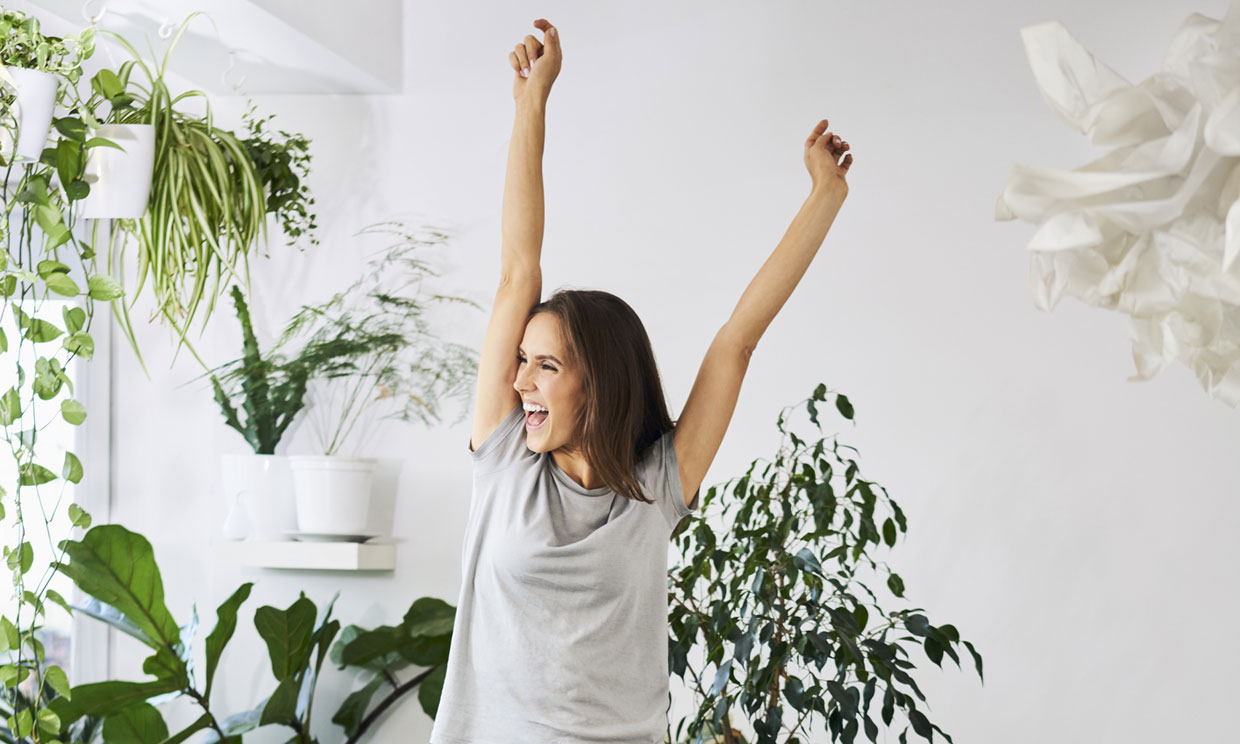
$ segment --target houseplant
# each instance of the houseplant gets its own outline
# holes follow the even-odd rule
[[[183,20],[159,63],[148,64],[127,40],[113,32],[105,31],[135,58],[122,65],[113,85],[110,76],[104,76],[93,97],[111,105],[103,124],[152,124],[155,130],[154,167],[148,209],[140,219],[118,220],[107,245],[106,262],[109,272],[122,258],[129,238],[139,250],[137,286],[141,288],[149,275],[158,305],[156,311],[176,332],[180,341],[206,369],[186,335],[205,296],[208,301],[202,323],[209,321],[222,280],[238,279],[248,286],[248,257],[255,245],[266,238],[266,200],[253,163],[244,145],[233,133],[215,126],[209,99],[199,89],[173,95],[165,81],[169,57],[196,13]],[[142,363],[128,312],[132,303],[114,303],[123,332]],[[202,98],[204,114],[185,111],[183,100]],[[144,85],[130,74],[140,68],[148,82]],[[237,274],[239,261],[244,273]]]
[[[275,115],[260,116],[252,103],[243,118],[249,136],[242,141],[255,165],[257,175],[266,195],[268,213],[279,219],[283,234],[293,243],[304,235],[312,245],[318,245],[316,216],[311,210],[315,202],[307,183],[311,158],[309,152],[310,140],[302,135],[282,130],[264,129]]]
[[[437,711],[456,609],[438,599],[426,597],[415,600],[398,625],[367,629],[333,620],[334,597],[322,614],[304,593],[286,609],[266,605],[254,611],[253,626],[266,645],[276,688],[253,708],[224,716],[212,707],[212,695],[223,652],[237,630],[253,583],[243,583],[218,607],[216,624],[204,640],[206,661],[201,680],[192,664],[195,623],[179,626],[164,603],[162,580],[152,547],[144,537],[117,524],[92,527],[81,540],[61,543],[69,562],[61,568],[91,600],[74,608],[125,632],[154,650],[142,666],[149,679],[138,681],[109,681],[73,686],[69,695],[54,699],[51,705],[61,725],[70,725],[87,714],[102,718],[105,742],[111,729],[140,728],[151,735],[141,741],[180,742],[199,731],[208,731],[200,742],[239,741],[242,734],[270,724],[291,729],[290,743],[360,741],[376,720],[405,694],[417,688],[420,703],[429,716]],[[331,735],[310,730],[315,687],[328,657],[341,668],[362,673],[369,681],[344,699],[331,720],[344,731],[333,730]],[[203,711],[188,727],[171,735],[162,716],[150,700],[157,697],[162,701],[185,696]],[[397,674],[412,664],[428,668],[407,681],[399,683]]]
[[[0,8],[0,123],[3,127],[0,137],[0,168],[13,159],[39,160],[48,135],[55,107],[60,103],[66,91],[71,90],[81,75],[81,63],[92,56],[94,49],[94,29],[89,27],[77,34],[66,38],[42,35],[38,19],[16,10]],[[9,153],[9,145],[15,145],[15,156]]]
[[[74,360],[91,360],[95,346],[91,334],[96,302],[112,302],[124,296],[120,284],[96,266],[94,245],[78,239],[82,202],[92,191],[84,170],[94,149],[115,144],[89,133],[101,123],[95,109],[99,98],[83,99],[74,85],[81,77],[80,60],[55,55],[59,41],[46,37],[34,45],[34,58],[60,78],[50,131],[53,138],[35,159],[15,169],[12,157],[4,156],[0,226],[0,320],[12,318],[0,331],[0,361],[18,372],[16,383],[0,394],[0,425],[18,473],[10,488],[0,487],[0,517],[11,527],[2,552],[11,574],[16,608],[0,619],[0,713],[0,740],[18,742],[78,741],[87,735],[78,723],[60,720],[50,702],[66,700],[71,687],[65,670],[49,656],[41,638],[49,613],[72,609],[50,583],[59,575],[55,559],[43,571],[34,547],[43,535],[51,536],[48,525],[66,511],[75,528],[88,529],[92,516],[76,504],[63,502],[64,491],[81,482],[85,471],[77,454],[48,447],[41,434],[54,415],[74,427],[86,421],[86,409],[74,396],[74,384],[67,371]],[[202,290],[210,268],[201,262],[160,266],[157,273],[162,282],[174,278]],[[5,24],[1,41],[7,61],[30,47],[19,39],[37,34],[37,26],[23,18],[20,23]],[[12,96],[0,91],[0,119],[20,143],[22,121],[13,115]],[[127,92],[100,86],[114,112],[125,109]],[[53,296],[74,300],[59,312],[48,312],[46,300]],[[154,95],[168,108],[173,103],[153,85]],[[91,42],[94,31],[89,29],[76,37]],[[92,79],[92,87],[107,78],[108,72]],[[14,20],[15,12],[5,10],[5,19]],[[84,59],[89,45],[80,45]],[[54,499],[44,494],[59,490]],[[47,545],[54,556],[56,544]]]
[[[471,348],[436,338],[426,314],[431,303],[462,303],[481,310],[480,304],[467,298],[436,293],[424,298],[423,281],[441,274],[417,254],[428,247],[444,243],[449,236],[432,228],[423,234],[396,220],[365,227],[358,235],[392,236],[390,244],[373,254],[366,273],[325,302],[300,308],[281,334],[279,345],[305,339],[300,358],[311,368],[312,414],[317,445],[324,455],[338,454],[342,449],[360,449],[366,440],[350,440],[359,422],[369,414],[382,419],[417,420],[427,425],[440,421],[439,404],[441,397],[468,397],[477,372],[477,353]],[[464,419],[466,408],[456,422]]]
[[[669,574],[671,594],[669,668],[697,692],[700,706],[687,731],[691,740],[706,723],[731,733],[731,711],[738,705],[750,719],[760,744],[806,740],[816,712],[833,739],[852,743],[862,725],[869,740],[876,741],[878,725],[870,716],[870,702],[880,692],[882,723],[891,725],[895,708],[900,708],[916,734],[932,741],[934,731],[952,740],[918,708],[914,699],[926,700],[908,670],[914,667],[900,641],[913,641],[938,666],[945,654],[960,665],[956,647],[964,643],[981,678],[982,658],[951,624],[932,624],[921,608],[885,612],[874,592],[857,578],[856,569],[862,561],[873,571],[887,573],[886,586],[895,597],[905,597],[901,576],[867,554],[882,543],[893,548],[899,532],[908,532],[904,512],[879,484],[860,478],[857,461],[840,450],[856,450],[831,436],[808,443],[783,426],[790,406],[782,410],[777,425],[784,435],[776,459],[755,473],[760,460],[753,461],[745,475],[708,489],[702,501],[703,511],[718,498],[729,529],[718,537],[705,518],[683,521],[672,534],[682,559]],[[804,404],[809,417],[821,432],[818,405],[828,403],[826,385],[819,384]],[[714,675],[690,667],[688,651],[701,643]],[[855,410],[845,395],[834,394],[835,410],[851,421]],[[883,520],[877,510],[881,501],[892,513]],[[680,741],[683,718],[677,726],[675,741]],[[736,738],[725,732],[723,741],[734,744]],[[905,742],[907,726],[898,737]]]
[[[349,287],[322,304],[302,307],[283,331],[279,344],[301,342],[299,358],[310,370],[308,415],[321,455],[291,455],[300,529],[305,531],[361,534],[367,521],[371,459],[341,455],[350,446],[358,452],[366,440],[355,441],[353,435],[360,421],[369,422],[362,429],[373,436],[378,428],[369,424],[381,419],[418,420],[426,423],[439,418],[440,397],[469,397],[477,368],[477,353],[465,346],[440,340],[434,334],[425,315],[431,302],[463,303],[482,309],[475,301],[436,293],[424,299],[421,290],[426,278],[440,275],[419,253],[426,247],[444,242],[448,236],[433,229],[425,235],[394,220],[366,227],[358,235],[390,236],[390,242],[368,262],[368,271]]]
[[[222,485],[225,495],[247,510],[253,519],[252,539],[280,539],[296,526],[292,474],[287,457],[275,453],[276,446],[303,407],[309,370],[301,359],[285,361],[276,349],[264,357],[253,330],[249,309],[240,288],[234,284],[231,291],[242,332],[244,355],[209,372],[215,397],[227,424],[243,436],[255,452],[245,455],[221,454]],[[239,396],[239,404],[232,403]]]
[[[93,253],[74,233],[78,203],[91,189],[82,176],[89,151],[109,143],[88,136],[74,83],[81,77],[80,63],[92,50],[90,29],[78,35],[80,52],[65,54],[61,41],[40,36],[37,23],[5,10],[2,44],[6,62],[26,53],[58,78],[51,128],[31,129],[40,147],[39,157],[14,169],[14,158],[4,155],[0,223],[0,319],[13,319],[0,330],[0,362],[17,371],[16,382],[0,395],[0,426],[17,474],[11,490],[0,486],[0,518],[12,524],[2,551],[10,574],[16,606],[0,617],[0,680],[0,710],[4,711],[0,737],[12,742],[80,741],[88,727],[61,726],[49,704],[69,691],[68,677],[59,660],[50,658],[43,642],[47,613],[70,608],[51,584],[57,574],[52,564],[40,572],[35,547],[53,519],[66,512],[75,527],[88,527],[91,516],[72,502],[62,509],[60,497],[44,499],[44,492],[80,483],[84,470],[76,453],[48,447],[41,434],[55,415],[71,426],[81,425],[87,415],[67,372],[74,359],[91,360],[94,348],[91,332],[95,302],[116,299],[120,289],[107,275],[94,272]],[[10,99],[3,112],[6,130],[15,129],[14,141],[22,142],[24,119],[8,119]],[[72,299],[57,312],[46,309],[51,296]],[[71,107],[66,116],[57,116],[63,103]],[[56,138],[42,147],[50,132]],[[54,554],[55,544],[45,546]]]

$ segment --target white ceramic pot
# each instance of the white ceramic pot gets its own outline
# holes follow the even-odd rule
[[[221,476],[225,504],[231,506],[239,494],[250,521],[249,540],[280,540],[287,539],[284,533],[296,529],[296,512],[291,468],[287,457],[281,455],[235,454],[222,454],[221,459]]]
[[[86,218],[142,218],[147,208],[152,179],[155,145],[155,132],[152,124],[107,124],[92,132],[91,136],[104,137],[123,147],[124,151],[105,146],[93,147],[89,150],[85,178],[90,185],[90,192],[82,202],[82,216]]]
[[[293,474],[298,530],[309,533],[358,535],[366,533],[369,520],[373,475],[377,459],[334,456],[289,456]]]
[[[47,141],[51,126],[60,78],[51,72],[6,66],[5,70],[18,86],[16,105],[18,120],[18,138],[16,154],[16,160],[38,160]],[[12,147],[11,137],[6,129],[0,128],[0,136],[3,140],[3,151],[7,153]]]

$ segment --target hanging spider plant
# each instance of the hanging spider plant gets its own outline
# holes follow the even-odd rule
[[[94,90],[112,105],[105,124],[153,124],[155,132],[155,155],[150,197],[146,213],[139,219],[118,220],[108,245],[107,260],[111,271],[117,242],[122,267],[129,236],[138,246],[137,288],[125,295],[136,299],[149,275],[157,304],[155,316],[162,315],[177,333],[183,343],[206,368],[186,336],[205,294],[208,299],[203,325],[210,319],[225,271],[249,286],[248,253],[260,237],[266,241],[266,197],[253,161],[242,142],[232,133],[214,126],[209,101],[203,91],[193,90],[173,96],[164,80],[169,58],[195,11],[182,22],[158,66],[153,69],[124,37],[105,30],[134,56],[115,74],[105,70],[91,83]],[[120,326],[141,360],[127,311],[133,306],[118,298]],[[196,96],[202,97],[206,111],[202,116],[179,109],[177,104]],[[149,87],[129,79],[135,65],[145,73]],[[244,266],[244,278],[236,273],[238,258]],[[203,292],[209,279],[212,285],[209,294]]]

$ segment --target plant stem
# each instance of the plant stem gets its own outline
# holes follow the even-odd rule
[[[346,744],[356,744],[379,716],[398,699],[407,692],[415,687],[433,672],[435,668],[431,668],[402,684],[394,690],[371,711],[363,720],[354,734],[347,740]]]
[[[191,686],[186,689],[186,694],[196,701],[210,718],[210,725],[220,738],[221,743],[227,741],[227,737],[224,733],[216,718],[209,708],[207,702],[199,692]]]

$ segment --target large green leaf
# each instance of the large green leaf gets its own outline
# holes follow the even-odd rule
[[[104,741],[108,744],[161,744],[168,736],[167,726],[157,709],[148,703],[143,702],[130,706],[106,718],[102,732]]]
[[[277,681],[282,681],[298,673],[307,664],[316,616],[316,605],[303,594],[285,611],[272,606],[262,606],[255,613],[255,627],[268,646],[273,674]]]
[[[72,562],[59,564],[61,572],[70,577],[83,592],[117,609],[147,637],[146,642],[153,647],[164,646],[174,649],[180,645],[179,627],[165,605],[162,581],[152,548],[146,538],[119,525],[106,524],[92,527],[80,541],[66,540],[59,543]]]
[[[345,733],[349,737],[354,736],[365,716],[368,707],[374,695],[380,688],[385,680],[384,675],[376,675],[363,687],[350,693],[341,704],[331,720],[345,729]]]
[[[217,610],[217,624],[206,640],[206,674],[204,698],[209,702],[213,678],[222,652],[234,633],[237,621],[237,613],[240,606],[248,597],[253,585],[251,581],[241,585]]]
[[[179,689],[167,680],[154,680],[145,682],[110,681],[80,685],[72,688],[72,697],[56,697],[48,706],[58,715],[62,727],[67,727],[83,715],[101,717],[112,715],[132,705],[158,695]]]
[[[296,706],[300,688],[300,684],[295,675],[281,681],[263,708],[259,725],[278,724],[292,724],[296,722]]]

